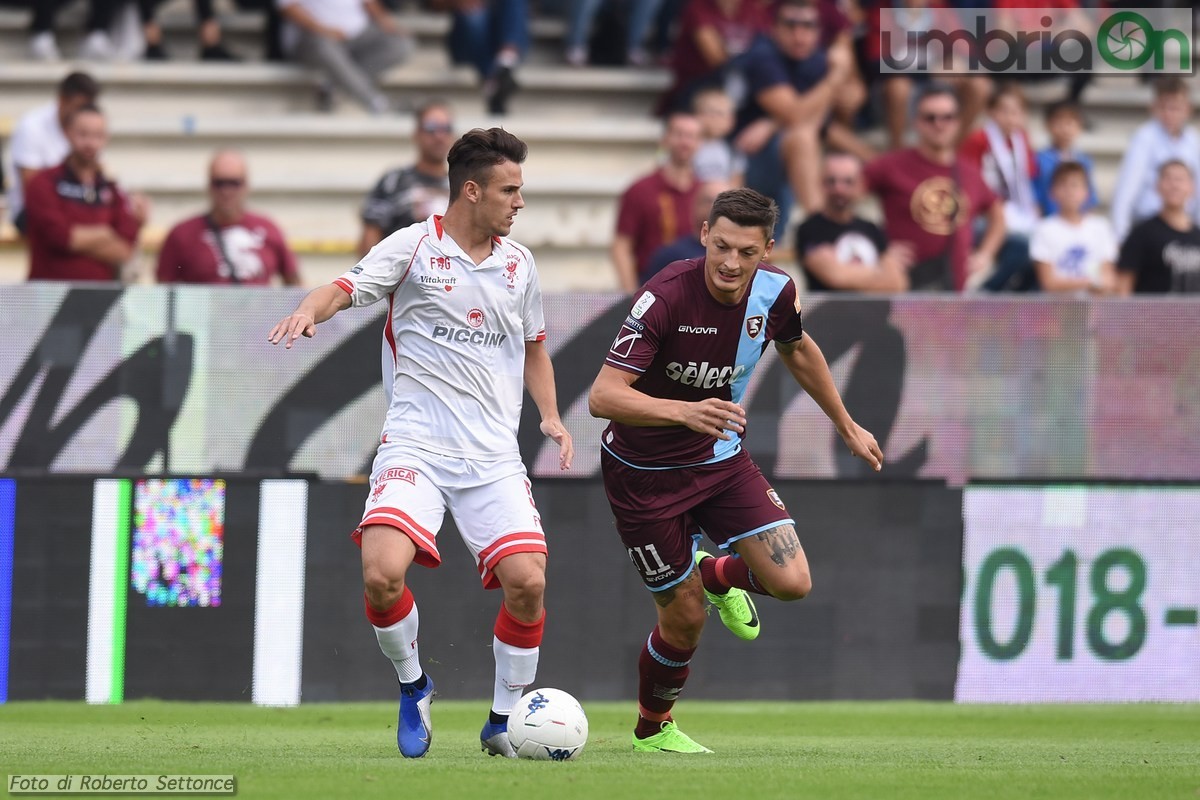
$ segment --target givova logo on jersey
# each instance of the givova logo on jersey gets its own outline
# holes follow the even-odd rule
[[[735,381],[745,373],[747,368],[743,365],[729,366],[721,366],[711,365],[706,361],[699,363],[691,361],[685,365],[679,362],[670,362],[665,369],[667,377],[682,384],[707,389],[723,387]]]

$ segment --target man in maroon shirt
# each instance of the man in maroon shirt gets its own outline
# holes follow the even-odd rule
[[[773,201],[749,188],[719,194],[701,231],[705,257],[673,263],[646,284],[616,337],[588,397],[591,414],[612,420],[602,437],[601,467],[606,490],[627,555],[654,596],[659,619],[639,657],[639,717],[632,742],[636,751],[692,753],[711,752],[682,733],[671,718],[671,708],[682,689],[706,619],[704,601],[716,606],[724,624],[741,639],[757,638],[760,623],[748,592],[792,601],[805,597],[811,587],[808,563],[785,505],[741,446],[747,420],[742,401],[756,364],[771,341],[787,369],[832,421],[852,452],[879,470],[884,459],[873,436],[854,422],[845,409],[820,349],[803,330],[795,285],[783,271],[761,261],[770,256],[778,209]],[[697,550],[698,527],[727,553],[718,558]]]
[[[888,239],[895,243],[906,243],[913,249],[916,261],[909,273],[913,290],[976,286],[992,272],[996,255],[1005,237],[1004,207],[982,178],[978,168],[956,150],[960,127],[958,99],[951,88],[932,83],[921,95],[916,104],[917,146],[888,153],[869,162],[865,171],[869,189],[881,199]],[[974,219],[986,215],[986,229],[972,253]]]
[[[694,198],[698,185],[693,166],[694,159],[701,142],[701,128],[699,120],[691,113],[677,112],[667,117],[662,145],[667,155],[667,163],[654,172],[634,183],[621,198],[618,213],[617,228],[611,250],[620,288],[627,293],[633,293],[645,279],[644,273],[653,255],[662,245],[673,242],[687,231],[691,221]]]
[[[68,118],[64,130],[71,149],[61,165],[38,172],[29,182],[25,205],[30,255],[30,280],[110,281],[120,277],[120,268],[132,258],[138,232],[148,213],[148,202],[138,194],[130,198],[102,173],[99,162],[100,153],[107,142],[106,120],[97,106],[89,104],[74,111]]]
[[[210,210],[204,214],[180,222],[169,233],[160,251],[156,276],[160,283],[232,283],[268,286],[274,276],[280,276],[286,285],[299,285],[300,281],[295,258],[278,227],[268,218],[248,212],[245,207],[248,191],[246,163],[241,154],[231,150],[221,150],[214,155],[209,168]]]

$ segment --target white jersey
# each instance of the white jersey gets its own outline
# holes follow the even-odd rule
[[[11,136],[8,155],[9,179],[8,200],[10,217],[15,220],[24,205],[23,187],[18,168],[41,170],[59,165],[68,155],[70,147],[59,122],[57,102],[51,102],[28,112],[19,121]]]
[[[1065,278],[1086,279],[1095,283],[1101,277],[1103,264],[1117,262],[1117,243],[1108,220],[1097,215],[1089,214],[1084,216],[1078,224],[1073,224],[1057,215],[1045,218],[1036,225],[1030,241],[1030,256],[1033,261],[1049,263],[1059,276]]]
[[[545,339],[545,325],[536,266],[529,250],[506,238],[494,237],[492,254],[478,265],[444,232],[437,215],[391,234],[333,283],[351,295],[353,306],[367,306],[387,297],[389,309],[383,337],[383,379],[390,401],[381,441],[402,443],[438,454],[488,461],[519,458],[517,433],[523,397],[525,342]]]

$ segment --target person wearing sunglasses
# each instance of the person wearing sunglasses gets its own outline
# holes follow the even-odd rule
[[[452,112],[446,101],[436,100],[427,103],[417,110],[414,137],[417,157],[415,164],[390,170],[381,177],[366,197],[361,214],[362,228],[358,249],[360,258],[387,236],[435,214],[443,214],[448,207],[450,191],[447,157],[453,139],[454,126]]]
[[[886,234],[892,242],[907,242],[913,249],[916,261],[909,271],[911,289],[961,289],[979,286],[992,276],[997,255],[1006,233],[1004,205],[986,184],[978,168],[957,151],[962,112],[954,88],[936,82],[923,87],[915,107],[917,146],[890,152],[869,162],[865,171],[869,190],[878,196],[883,210]],[[983,233],[973,247],[973,220],[982,216]]]
[[[301,285],[296,260],[277,225],[270,218],[247,211],[248,171],[244,157],[235,150],[221,150],[214,154],[208,170],[209,209],[203,214],[182,221],[170,230],[160,250],[157,267],[158,283],[186,283],[268,285],[277,277],[287,286]]]

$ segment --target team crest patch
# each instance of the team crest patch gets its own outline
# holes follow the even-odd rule
[[[769,500],[780,509],[786,511],[786,509],[783,502],[777,493],[772,487],[765,492]]]
[[[763,315],[755,315],[746,319],[746,331],[748,336],[752,339],[757,339],[762,330],[765,322]]]
[[[482,326],[485,319],[484,313],[481,309],[473,308],[468,311],[466,320],[469,325],[474,328],[478,328]]]
[[[509,258],[505,266],[505,276],[507,283],[507,288],[511,289],[515,288],[516,276],[519,262],[516,256]]]

